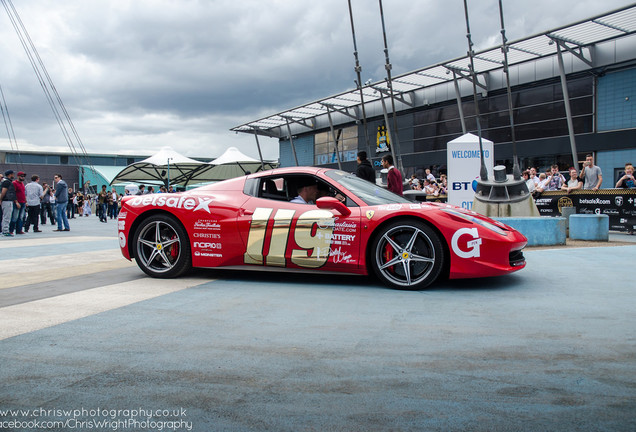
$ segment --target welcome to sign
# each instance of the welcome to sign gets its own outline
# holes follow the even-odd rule
[[[476,184],[479,177],[481,164],[480,160],[479,137],[469,133],[447,143],[448,190],[448,203],[470,210],[472,209]],[[484,153],[484,159],[489,177],[493,176],[494,158],[494,146],[493,142],[482,138],[482,145]]]

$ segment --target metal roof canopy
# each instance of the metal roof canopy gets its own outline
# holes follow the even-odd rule
[[[588,49],[587,56],[583,48],[636,33],[636,3],[631,5],[539,34],[507,43],[508,49],[508,66],[558,55],[558,47],[569,52],[584,62],[591,64],[591,54]],[[229,130],[279,138],[288,136],[288,132],[282,128],[293,122],[314,131],[316,123],[312,119],[328,114],[328,110],[336,111],[355,120],[360,120],[360,89],[351,90],[234,127]],[[397,76],[392,79],[394,98],[409,106],[413,105],[407,95],[412,92],[439,84],[452,82],[455,74],[457,79],[470,80],[469,56],[461,57]],[[501,45],[474,53],[475,74],[479,75],[503,68],[504,56]],[[388,83],[384,80],[361,87],[365,105],[378,101],[389,94]]]

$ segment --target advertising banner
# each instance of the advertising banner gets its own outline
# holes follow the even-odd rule
[[[609,229],[619,231],[634,231],[636,227],[636,189],[602,189],[598,191],[584,190],[573,191],[569,195],[562,191],[554,191],[544,192],[535,197],[535,202],[541,216],[561,216],[562,207],[574,207],[577,214],[605,214],[609,216],[610,225]]]
[[[472,210],[473,200],[477,182],[479,178],[481,165],[479,147],[479,138],[475,135],[469,133],[447,143],[448,191],[448,203],[452,204],[465,209]],[[482,138],[482,143],[484,154],[484,158],[489,177],[493,176],[494,157],[493,142]]]

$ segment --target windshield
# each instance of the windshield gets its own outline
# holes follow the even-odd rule
[[[408,200],[370,182],[359,178],[354,175],[342,171],[334,170],[324,172],[327,176],[347,189],[361,199],[368,205],[379,205],[391,203],[409,203]]]

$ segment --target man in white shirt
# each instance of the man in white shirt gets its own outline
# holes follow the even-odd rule
[[[310,204],[314,204],[316,199],[317,199],[318,189],[315,179],[308,177],[299,179],[296,183],[296,186],[298,195],[290,201],[291,203]]]
[[[28,215],[25,231],[28,232],[31,225],[33,225],[33,232],[42,232],[38,226],[40,212],[41,200],[44,194],[43,188],[39,183],[39,175],[32,175],[30,183],[25,186],[26,200]],[[48,188],[46,192],[48,193]]]
[[[586,161],[581,172],[580,177],[584,182],[583,189],[593,190],[595,191],[599,190],[602,183],[602,173],[600,167],[594,165],[593,156],[589,153],[586,157]]]

